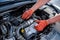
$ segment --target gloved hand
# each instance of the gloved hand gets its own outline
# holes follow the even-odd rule
[[[39,24],[35,26],[35,29],[40,32],[41,30],[42,32],[44,28],[49,24],[47,20],[37,20],[35,21]]]
[[[34,11],[32,9],[28,9],[30,10],[25,11],[22,16],[22,19],[27,19],[31,17]]]

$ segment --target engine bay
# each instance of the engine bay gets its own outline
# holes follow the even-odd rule
[[[21,18],[23,12],[29,9],[29,8],[32,7],[33,4],[28,4],[28,5],[25,5],[21,7],[14,8],[14,10],[12,9],[13,11],[11,11],[9,10],[10,12],[3,12],[0,14],[0,40],[40,40],[42,37],[46,37],[46,40],[50,36],[46,37],[47,35],[50,35],[51,32],[53,34],[54,32],[53,32],[54,28],[51,26],[55,24],[51,24],[47,26],[43,31],[44,31],[38,32],[35,30],[34,26],[36,26],[38,24],[34,21],[39,19],[39,20],[45,20],[50,18],[50,15],[53,15],[54,16],[56,13],[55,9],[52,14],[49,14],[49,12],[46,12],[46,10],[45,9],[49,9],[50,7],[46,6],[46,7],[44,7],[42,10],[41,9],[39,9],[35,11],[34,14],[28,20],[24,20]],[[46,8],[47,7],[47,8]],[[52,8],[53,9],[53,8]],[[53,33],[52,32],[53,32]]]

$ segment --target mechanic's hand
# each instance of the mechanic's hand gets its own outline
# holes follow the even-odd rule
[[[44,28],[48,25],[48,21],[46,20],[37,20],[35,21],[39,24],[36,26],[35,25],[35,29],[38,31],[43,31]]]
[[[33,13],[33,11],[34,10],[30,9],[26,11],[25,11],[22,16],[22,19],[27,19],[31,17]]]

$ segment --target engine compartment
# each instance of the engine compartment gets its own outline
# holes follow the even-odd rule
[[[1,33],[0,31],[0,38],[1,36],[0,40],[40,40],[43,35],[46,36],[44,35],[49,35],[49,33],[53,30],[52,23],[51,25],[47,25],[49,26],[47,27],[41,32],[37,32],[34,28],[35,24],[36,25],[38,24],[33,20],[38,20],[36,19],[42,20],[49,19],[50,18],[50,14],[49,14],[43,10],[37,9],[39,10],[36,10],[32,16],[27,20],[23,20],[21,17],[23,12],[29,9],[33,4],[29,4],[27,5],[29,6],[25,5],[22,7],[21,8],[19,7],[13,11],[2,14],[1,13],[0,20],[0,27],[1,25],[0,29]],[[33,31],[32,32],[32,30],[33,30]]]

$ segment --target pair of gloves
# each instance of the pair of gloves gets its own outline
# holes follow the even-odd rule
[[[35,29],[40,32],[41,30],[42,32],[44,28],[48,25],[48,21],[46,20],[37,20],[35,21],[39,24],[36,26],[35,25]],[[26,11],[25,11],[22,16],[23,19],[27,19],[30,18],[34,11],[31,9]]]

